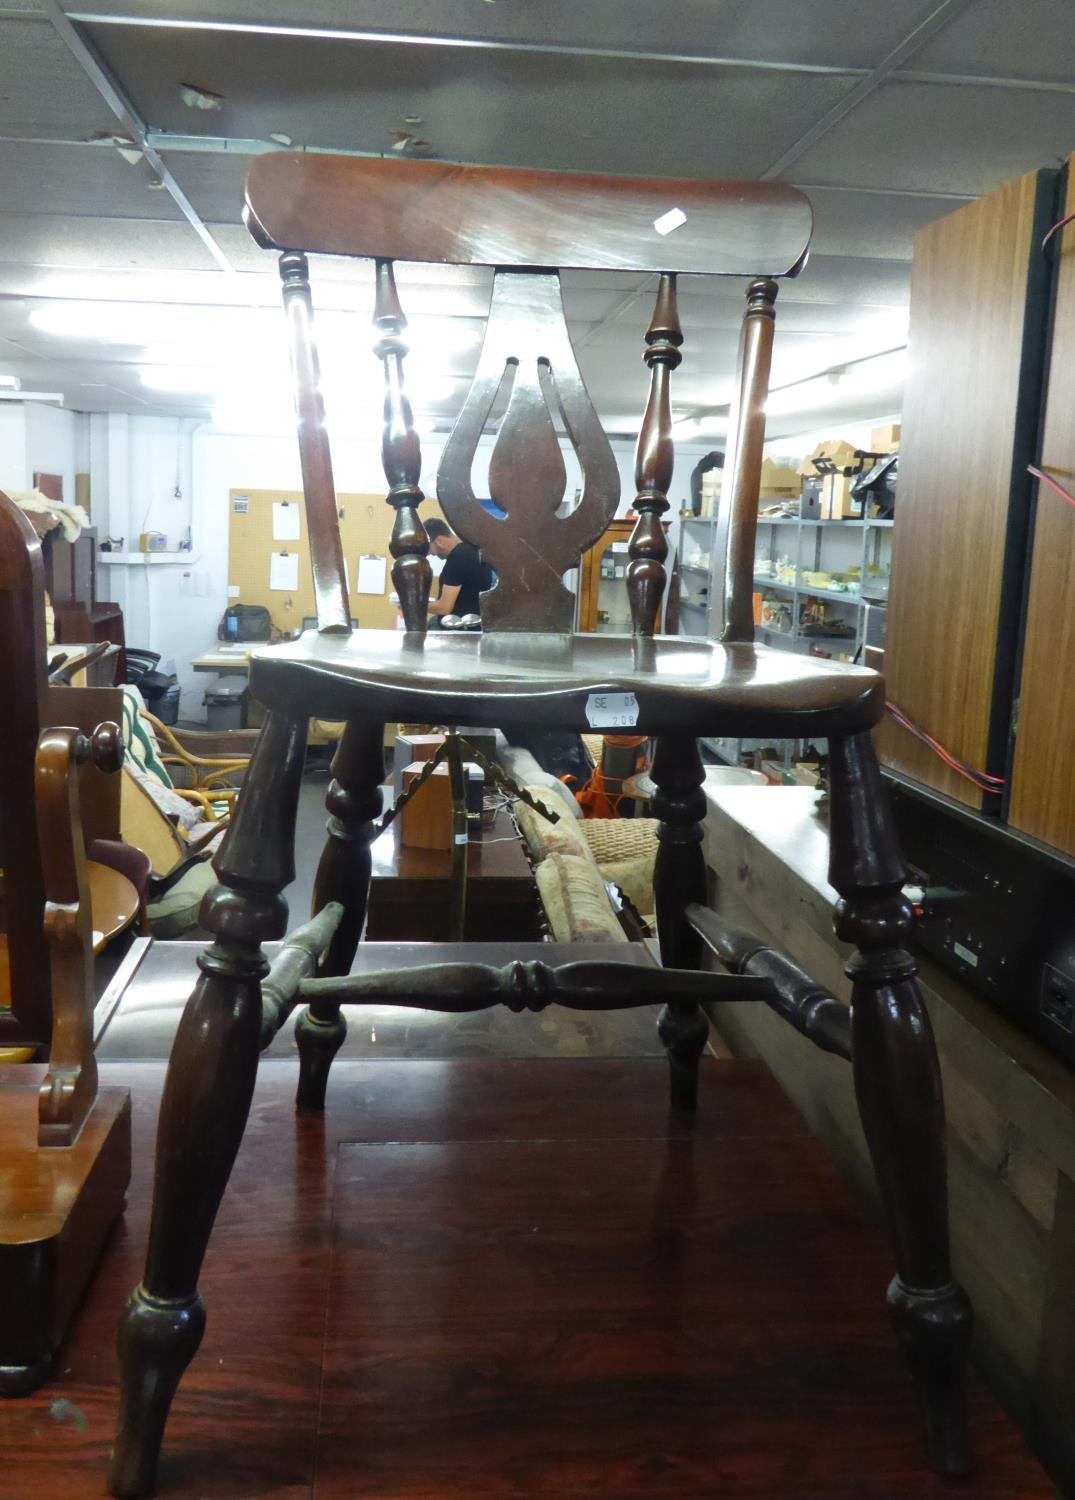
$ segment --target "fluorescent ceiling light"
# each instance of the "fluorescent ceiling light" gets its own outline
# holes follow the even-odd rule
[[[35,401],[45,403],[53,403],[61,406],[64,405],[64,394],[56,392],[31,391],[0,389],[0,401]]]
[[[897,349],[860,360],[770,392],[765,407],[767,417],[819,410],[829,406],[843,405],[875,392],[896,391],[902,384],[907,373],[908,358],[906,349]]]
[[[117,302],[75,300],[49,302],[30,311],[28,322],[36,330],[51,336],[123,345],[174,345],[190,347],[204,339],[227,355],[232,345],[253,342],[277,345],[284,352],[287,326],[280,308],[221,307],[175,303]],[[480,336],[474,319],[448,316],[415,320],[402,335],[409,348],[435,358],[474,349]],[[318,342],[326,346],[341,344],[352,357],[372,359],[371,348],[380,335],[371,324],[372,303],[368,315],[327,310],[315,318]],[[205,346],[202,341],[201,357],[205,358]]]

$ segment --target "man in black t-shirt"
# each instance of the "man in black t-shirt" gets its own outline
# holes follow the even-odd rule
[[[424,523],[433,554],[445,560],[440,574],[438,598],[429,605],[429,616],[441,617],[450,615],[480,614],[480,594],[493,586],[493,571],[482,559],[478,549],[463,541],[440,518],[432,518]]]

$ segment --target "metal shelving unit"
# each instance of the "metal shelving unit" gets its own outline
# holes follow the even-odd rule
[[[883,540],[894,524],[891,519],[816,520],[793,517],[758,518],[759,559],[766,549],[772,565],[782,551],[793,557],[794,581],[780,580],[766,572],[755,573],[754,586],[760,592],[769,592],[789,599],[793,625],[791,631],[759,626],[759,633],[767,644],[790,650],[808,650],[812,644],[829,649],[841,648],[848,656],[857,654],[864,638],[865,604],[884,605],[887,597],[887,586],[883,591],[869,588],[869,569],[881,567],[885,551]],[[829,537],[833,535],[862,538],[857,554],[848,554],[847,566],[860,566],[860,589],[828,589],[802,581],[805,572],[842,571],[831,566],[823,571],[821,562]],[[848,623],[853,625],[853,634],[826,633],[801,627],[802,604],[808,597],[846,606]],[[811,547],[812,561],[807,555],[806,548]]]
[[[771,561],[781,552],[793,553],[795,582],[780,582],[763,574],[754,576],[757,591],[769,591],[789,599],[793,630],[785,631],[758,626],[758,638],[767,645],[792,651],[807,651],[813,646],[854,656],[860,648],[864,637],[866,604],[884,604],[886,595],[823,589],[801,583],[803,571],[821,571],[821,558],[832,534],[860,537],[861,545],[853,560],[859,563],[863,580],[870,566],[879,566],[884,555],[884,536],[895,524],[889,519],[814,520],[795,517],[758,517],[759,555],[764,548]],[[713,571],[716,518],[712,516],[680,516],[677,558],[680,582],[680,633],[704,636],[710,634],[710,603],[714,582]],[[800,626],[801,604],[808,597],[846,606],[854,618],[854,635],[804,634]],[[729,764],[740,764],[744,755],[771,742],[702,738],[702,746],[716,760]],[[797,752],[796,741],[783,743],[785,763],[790,764]],[[804,549],[810,549],[811,564]]]

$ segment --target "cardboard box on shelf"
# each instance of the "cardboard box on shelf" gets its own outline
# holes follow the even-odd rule
[[[870,451],[880,453],[888,453],[898,451],[900,445],[901,423],[893,423],[876,427],[871,430]]]
[[[818,443],[812,453],[801,461],[798,472],[804,478],[813,477],[819,472],[813,461],[819,458],[826,459],[839,469],[857,467],[859,461],[856,457],[856,449],[851,444],[839,439],[827,439]]]
[[[821,519],[826,520],[836,520],[850,518],[856,514],[861,515],[861,503],[857,509],[850,491],[855,475],[838,472],[826,474],[823,479],[821,501]]]
[[[797,470],[777,463],[770,459],[765,459],[762,464],[759,496],[760,500],[775,500],[797,497],[801,489],[802,477]]]

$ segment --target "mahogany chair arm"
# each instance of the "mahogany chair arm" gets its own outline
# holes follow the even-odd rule
[[[117,724],[104,722],[89,737],[70,727],[46,728],[38,741],[34,781],[38,836],[45,893],[44,927],[49,950],[53,1019],[49,1069],[39,1091],[38,1144],[42,1147],[67,1147],[74,1143],[97,1096],[97,1072],[93,1049],[93,939],[88,870],[81,823],[78,765],[91,760],[102,772],[118,773],[124,760],[122,738]]]

